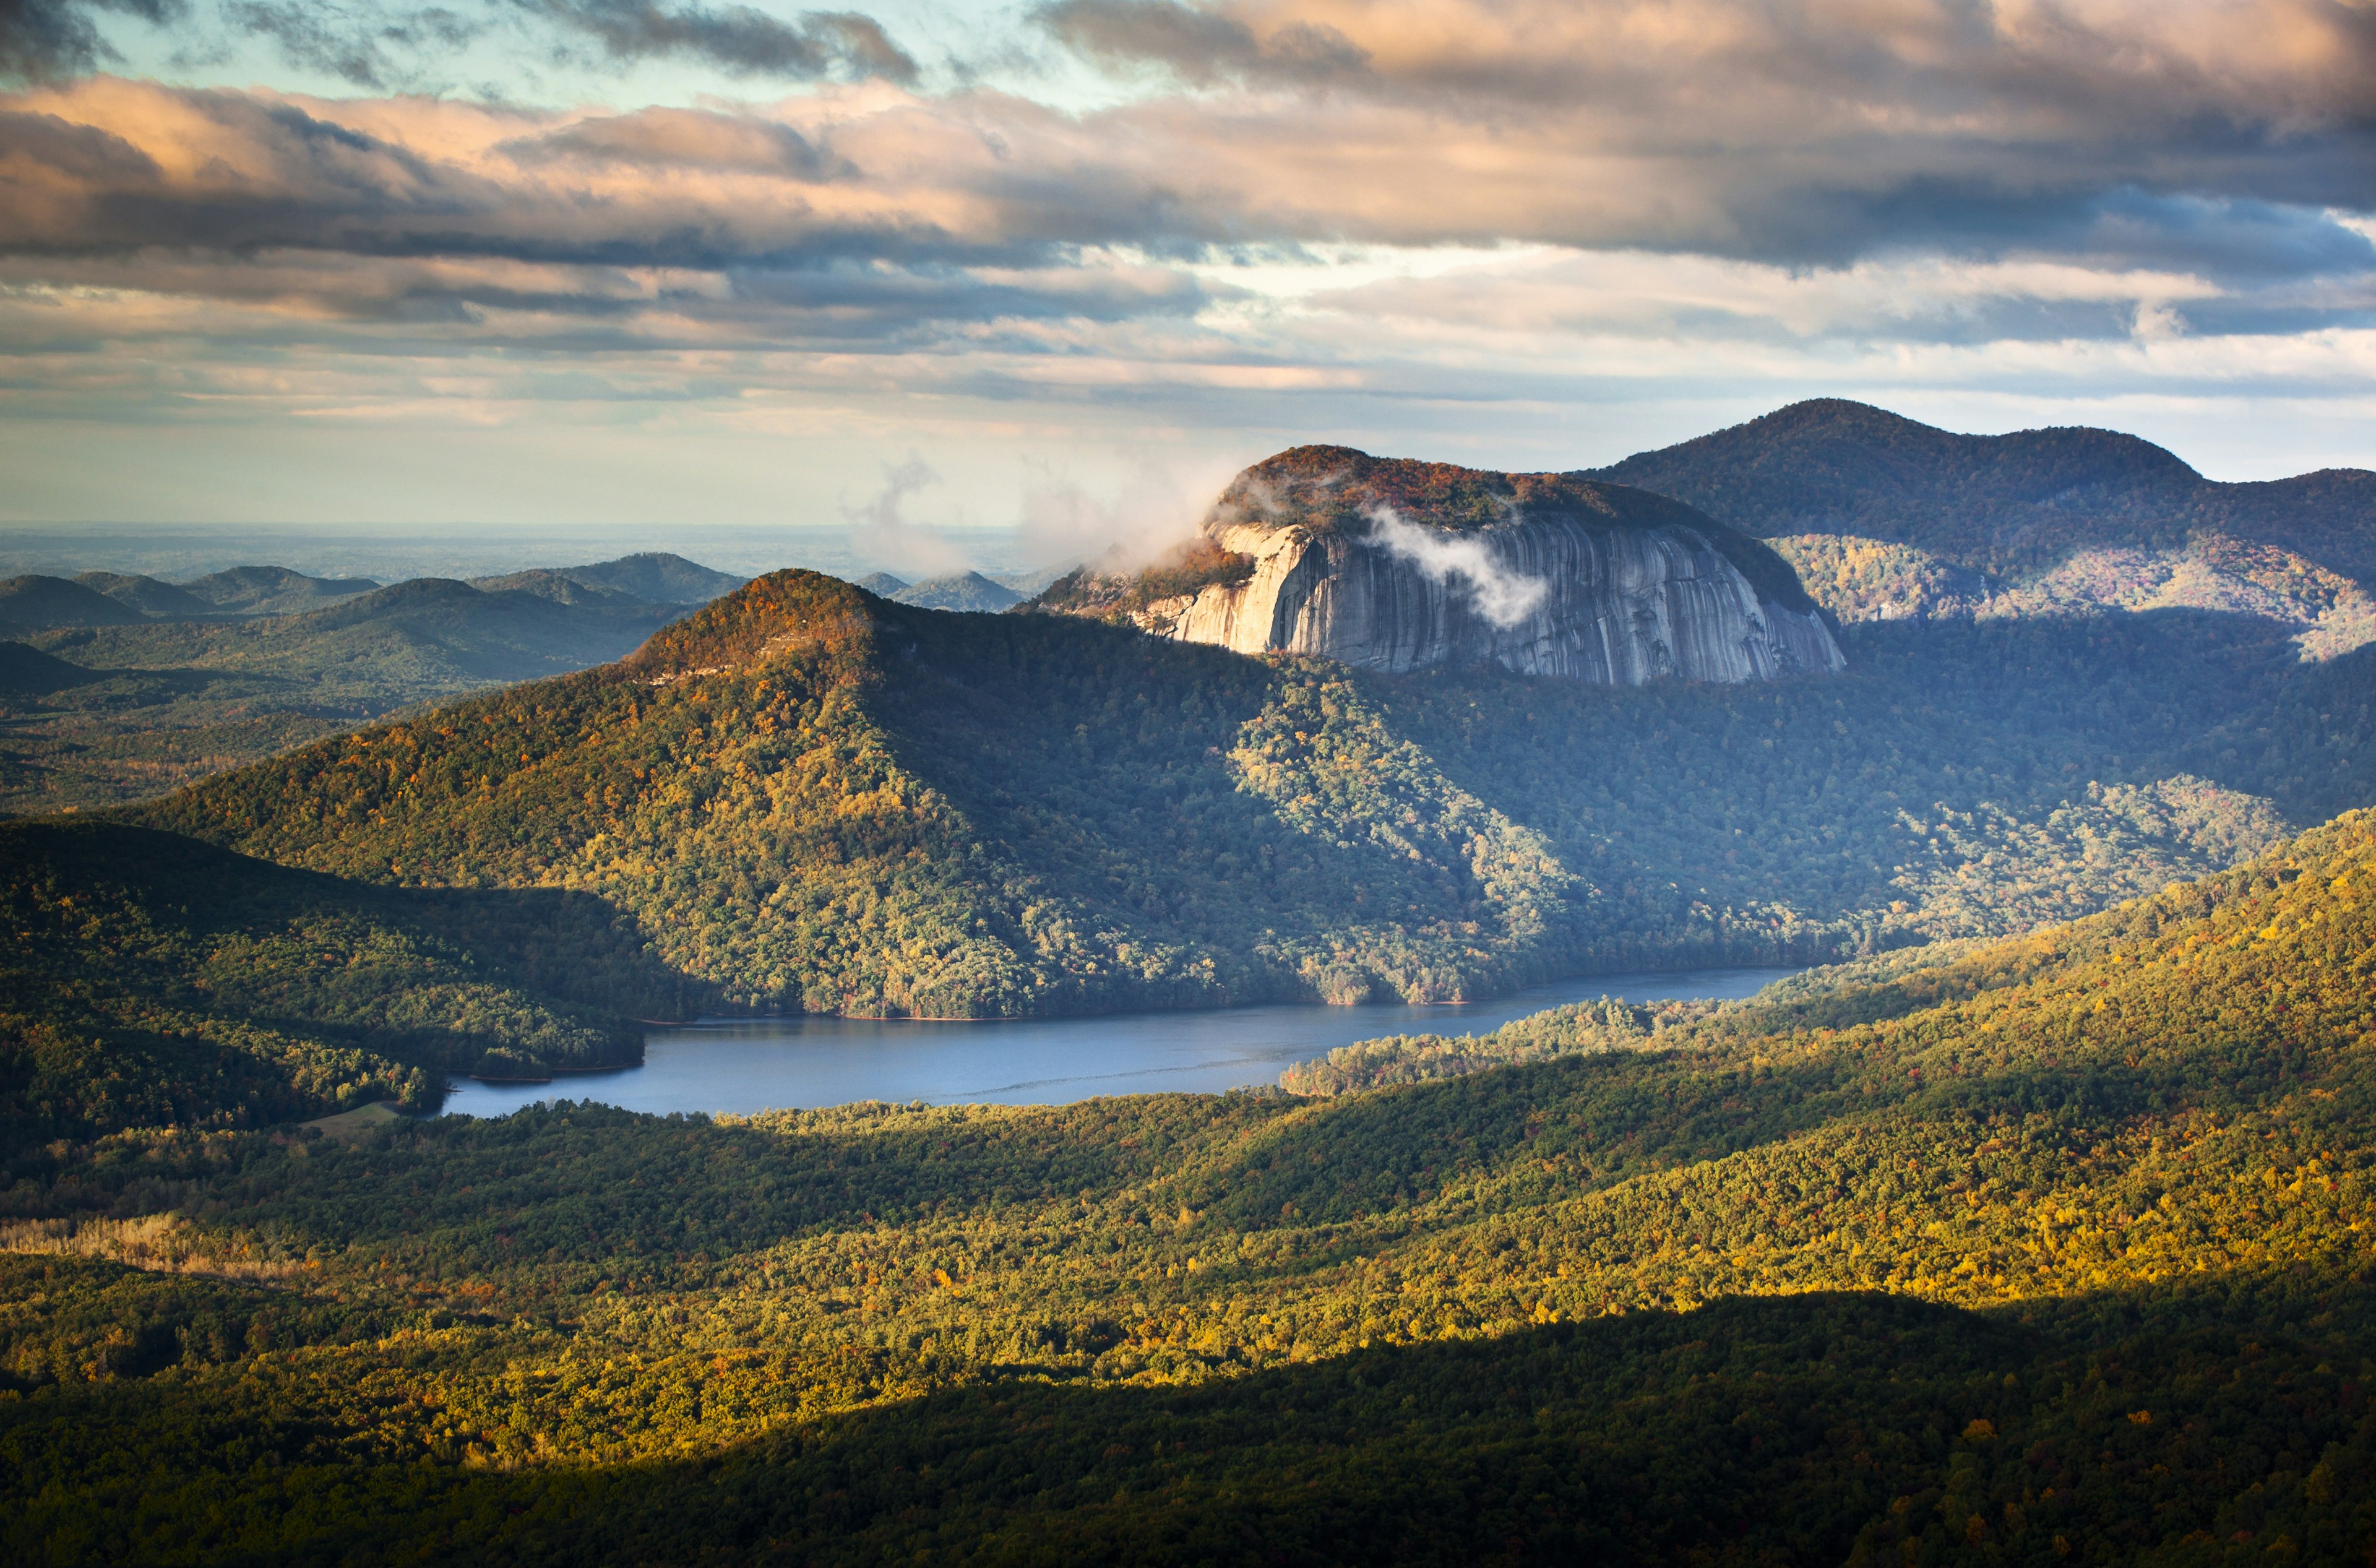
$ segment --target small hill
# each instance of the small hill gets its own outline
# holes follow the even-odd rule
[[[2043,572],[2091,545],[2175,552],[2203,533],[2284,550],[2376,589],[2376,472],[2341,469],[2263,483],[2224,483],[2204,479],[2174,455],[2135,436],[2088,428],[2057,428],[1988,436],[1954,434],[1852,400],[1815,399],[1792,405],[1754,421],[1587,472],[1586,477],[1637,486],[1678,498],[1761,539],[1821,532],[1911,545],[1946,562],[1993,573]]]
[[[854,585],[882,598],[896,599],[898,594],[910,587],[909,582],[886,572],[879,571],[855,580]]]
[[[31,630],[85,626],[106,626],[136,624],[145,619],[139,612],[82,584],[50,576],[26,575],[0,581],[0,627]]]
[[[670,552],[637,552],[605,563],[554,569],[562,576],[593,588],[652,603],[668,604],[703,604],[740,587],[747,579],[708,568]]]
[[[1024,601],[1026,595],[992,579],[976,570],[933,578],[904,586],[886,597],[918,608],[967,612],[996,612]]]
[[[147,617],[163,619],[191,619],[220,613],[218,607],[185,589],[153,577],[101,571],[81,573],[73,580],[117,601]]]
[[[483,592],[521,592],[569,605],[600,603],[633,603],[643,602],[633,596],[589,586],[560,570],[539,568],[502,575],[467,579],[469,587]]]
[[[0,641],[0,695],[43,695],[104,678],[95,672],[43,652],[22,642]]]
[[[256,615],[296,613],[373,590],[382,585],[367,577],[341,579],[313,577],[283,566],[238,566],[201,577],[184,586],[186,592],[220,612]]]

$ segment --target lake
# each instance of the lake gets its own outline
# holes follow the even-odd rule
[[[1273,1006],[1067,1018],[946,1023],[805,1016],[722,1019],[651,1029],[642,1066],[561,1077],[549,1084],[492,1084],[457,1077],[444,1109],[452,1113],[491,1117],[550,1099],[589,1099],[643,1112],[754,1113],[762,1110],[824,1107],[860,1101],[1047,1104],[1100,1096],[1176,1091],[1208,1092],[1274,1082],[1286,1065],[1361,1039],[1405,1033],[1479,1032],[1557,1004],[1610,995],[1633,1001],[1742,997],[1799,970],[1784,968],[1732,968],[1598,976],[1538,987],[1491,1002],[1454,1005]]]

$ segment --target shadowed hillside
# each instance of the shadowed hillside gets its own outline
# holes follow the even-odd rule
[[[641,957],[636,941],[599,901],[560,893],[421,892],[366,886],[246,859],[170,836],[115,825],[53,823],[0,825],[0,903],[11,935],[0,956],[0,1144],[94,1136],[138,1125],[244,1126],[315,1115],[386,1097],[432,1108],[444,1097],[443,1068],[529,1076],[641,1060],[640,1036],[624,1016],[686,1012],[702,1000]]]

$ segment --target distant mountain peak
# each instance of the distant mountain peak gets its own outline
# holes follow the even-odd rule
[[[996,612],[1022,602],[1027,596],[972,569],[909,584],[887,596],[897,602],[921,609],[973,612]]]
[[[1738,425],[1585,472],[1587,478],[1635,486],[1673,497],[1760,539],[1822,532],[1910,545],[1961,566],[2015,576],[2049,570],[2079,551],[2107,546],[2174,551],[2202,532],[2284,548],[2364,584],[2376,584],[2376,533],[2364,521],[2376,508],[2376,474],[2348,469],[2253,485],[2208,481],[2174,453],[2133,434],[2088,427],[2049,427],[1992,435],[1958,434],[1850,399],[1819,398],[1798,402]]]

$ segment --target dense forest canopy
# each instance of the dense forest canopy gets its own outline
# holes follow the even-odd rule
[[[144,1126],[250,1126],[323,1114],[386,1098],[434,1110],[449,1069],[504,1075],[616,1064],[641,1059],[634,1016],[684,1010],[691,1003],[600,901],[567,893],[404,889],[373,886],[273,865],[149,829],[66,822],[0,825],[0,1145],[30,1144]]]
[[[612,1562],[761,1560],[1531,1562],[1590,1551],[1636,1561],[2349,1561],[2376,1538],[2376,1257],[2366,1224],[2376,1156],[2376,818],[2356,814],[2225,873],[2059,929],[1675,1024],[1623,1046],[1329,1099],[1156,1097],[1051,1108],[870,1106],[740,1120],[660,1120],[564,1103],[488,1123],[451,1118],[332,1136],[148,1131],[13,1154],[0,1351],[6,1550],[34,1560]]]

